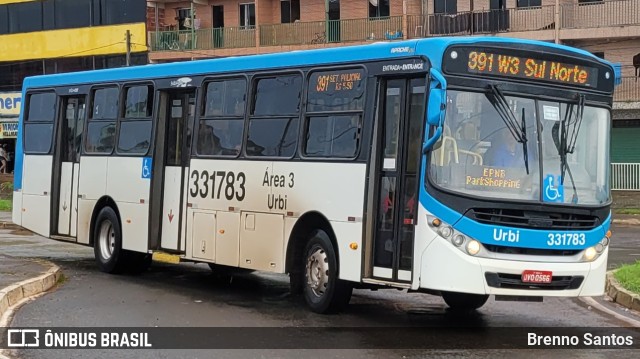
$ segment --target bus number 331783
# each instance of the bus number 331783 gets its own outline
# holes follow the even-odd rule
[[[245,187],[246,177],[244,172],[222,171],[214,171],[210,172],[206,170],[201,171],[195,170],[191,172],[190,178],[192,180],[190,192],[191,197],[197,197],[206,198],[219,199],[223,196],[228,200],[233,200],[234,198],[239,201],[243,201],[245,197]]]

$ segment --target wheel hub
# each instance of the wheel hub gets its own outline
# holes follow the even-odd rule
[[[104,260],[109,260],[113,254],[115,246],[115,232],[112,223],[109,221],[104,221],[101,225],[99,233],[100,253]]]
[[[317,248],[312,254],[308,256],[306,268],[306,277],[308,286],[317,297],[321,297],[325,292],[327,288],[329,277],[329,271],[328,258],[325,251],[321,248]]]

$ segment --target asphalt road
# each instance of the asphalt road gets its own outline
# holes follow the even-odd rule
[[[37,257],[51,260],[63,268],[67,280],[57,289],[22,307],[15,316],[12,326],[19,327],[270,327],[277,331],[279,327],[424,327],[433,340],[438,340],[438,328],[469,326],[485,329],[508,327],[618,327],[628,325],[600,312],[576,299],[548,298],[542,303],[498,302],[491,298],[482,309],[472,316],[458,316],[448,312],[441,298],[424,294],[389,290],[372,291],[356,290],[347,311],[338,315],[323,316],[309,312],[301,299],[289,296],[287,276],[267,274],[248,274],[231,277],[215,276],[206,265],[185,264],[175,265],[157,263],[147,272],[138,276],[114,276],[99,272],[93,262],[93,249],[45,239],[22,232],[0,232],[0,253],[12,256]],[[23,350],[11,352],[12,356],[23,358],[166,358],[180,357],[305,358],[370,358],[417,358],[426,356],[447,357],[538,357],[542,355],[552,358],[578,357],[585,358],[627,358],[638,354],[627,350],[517,350],[480,350],[458,349],[448,350],[360,349],[220,350]],[[625,261],[637,259],[640,248],[635,227],[615,227],[611,253],[611,265],[616,266]],[[391,330],[370,336],[364,329],[359,338],[378,344],[403,332]],[[470,338],[460,336],[460,340],[484,340],[482,335]],[[332,340],[320,335],[318,341]],[[331,347],[331,343],[320,343],[319,346]],[[503,340],[510,340],[509,334]]]
[[[640,226],[622,225],[615,225],[611,227],[612,235],[612,241],[609,253],[608,263],[608,267],[612,269],[616,268],[625,263],[633,263],[640,260]]]

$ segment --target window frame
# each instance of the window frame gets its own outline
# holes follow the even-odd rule
[[[300,7],[300,0],[280,0],[280,23],[282,24],[293,23],[297,21],[300,21],[301,12]],[[289,4],[288,7],[289,7],[288,12],[289,21],[285,22],[282,16],[283,14],[283,3],[286,3],[285,2]],[[294,10],[293,12],[294,7],[293,5],[294,1],[297,2],[297,14],[298,18],[294,20]]]
[[[542,0],[516,0],[516,9],[520,10],[537,9],[541,8],[542,6]],[[539,5],[531,5],[531,2],[539,2]],[[521,3],[525,3],[526,1],[527,6],[522,6]]]
[[[368,4],[367,11],[368,19],[371,20],[382,20],[389,19],[391,16],[391,0],[387,0],[386,5],[387,3],[388,11],[388,15],[381,15],[381,0],[378,0],[378,5],[374,6],[371,4],[369,0],[366,0]],[[375,9],[376,14],[373,17],[371,14],[371,9],[372,5]]]
[[[123,95],[121,83],[102,83],[102,84],[91,86],[89,90],[88,113],[84,130],[83,138],[82,155],[95,156],[110,156],[114,155],[117,147],[118,133],[118,120],[122,105],[122,97]],[[110,152],[91,152],[87,150],[89,131],[89,127],[92,122],[114,123],[115,130],[114,139],[115,141],[113,147]],[[93,117],[95,97],[95,91],[106,88],[118,88],[118,107],[115,119],[94,119]]]
[[[306,74],[303,101],[302,122],[299,127],[300,135],[298,141],[299,155],[301,159],[312,161],[338,161],[340,162],[355,161],[360,157],[365,129],[365,115],[367,111],[367,86],[369,73],[366,65],[359,65],[361,66],[317,67],[309,69]],[[308,86],[310,78],[314,73],[332,71],[354,70],[359,69],[364,71],[363,86],[363,104],[362,109],[358,110],[326,111],[307,111],[308,99]],[[329,117],[332,115],[359,115],[359,121],[357,145],[355,153],[352,157],[332,157],[310,156],[306,155],[305,151],[307,143],[306,135],[308,132],[310,117]]]
[[[141,82],[129,82],[120,84],[120,91],[118,116],[116,120],[116,140],[112,153],[119,156],[134,157],[143,157],[148,155],[154,146],[154,137],[156,126],[154,119],[156,116],[156,108],[157,94],[155,83],[152,81],[143,81]],[[121,152],[119,147],[121,126],[122,122],[140,122],[143,121],[151,121],[151,131],[149,139],[149,145],[144,153],[140,152],[132,153]],[[147,101],[151,98],[151,114],[147,117],[126,117],[126,108],[127,90],[133,87],[140,87],[145,85],[151,92],[150,97],[148,93]],[[92,111],[93,114],[93,107],[91,107]]]
[[[244,157],[249,159],[280,160],[290,160],[294,158],[298,155],[300,143],[301,131],[301,122],[305,112],[306,94],[306,85],[307,81],[306,74],[302,67],[294,70],[286,70],[270,72],[254,73],[249,82],[248,97],[246,105],[245,122],[244,135],[241,152]],[[301,78],[300,101],[300,105],[297,116],[298,125],[295,148],[290,156],[256,156],[247,154],[247,142],[249,139],[249,133],[250,123],[252,119],[271,119],[294,118],[294,115],[271,115],[267,116],[263,115],[255,116],[251,114],[254,108],[255,104],[256,86],[258,81],[265,78],[269,78],[288,75],[299,75]]]
[[[54,88],[45,88],[43,89],[39,89],[32,91],[28,90],[25,95],[26,98],[23,104],[23,118],[22,123],[23,127],[21,137],[22,135],[23,150],[25,155],[49,155],[52,153],[57,135],[56,127],[59,110],[59,97]],[[52,124],[51,136],[51,140],[49,145],[49,149],[45,152],[40,152],[28,151],[26,147],[26,127],[31,124]],[[51,121],[34,121],[29,124],[29,110],[31,102],[31,96],[46,93],[50,93],[54,95],[54,112]]]
[[[433,15],[453,15],[459,13],[457,6],[457,0],[438,0],[434,0],[433,5]],[[436,4],[440,1],[443,5],[443,12],[437,12],[436,9]],[[450,4],[448,3],[453,3],[454,5],[454,10],[456,11],[450,12],[447,11],[447,4]]]
[[[204,78],[199,88],[200,95],[198,96],[199,106],[197,106],[193,133],[192,138],[192,153],[198,158],[215,158],[236,159],[244,155],[245,151],[246,136],[248,128],[248,106],[250,99],[250,89],[251,80],[248,75],[238,74],[215,77],[208,77]],[[236,155],[217,155],[199,154],[198,147],[197,141],[199,137],[199,130],[201,121],[215,120],[217,119],[242,121],[242,136],[240,144],[242,146]],[[213,82],[220,82],[228,80],[239,80],[241,79],[245,81],[245,97],[244,112],[241,117],[227,116],[221,116],[217,118],[205,115],[206,111],[206,104],[207,86]]]
[[[238,12],[239,18],[238,17],[239,22],[239,28],[242,30],[251,30],[255,29],[257,25],[255,23],[255,15],[257,11],[255,2],[245,2],[243,3],[238,3],[239,9],[239,14]],[[251,17],[246,15],[246,10],[244,10],[244,7],[249,5],[253,5],[254,11],[254,23],[252,26],[251,24],[247,25],[243,24],[241,20],[242,20],[243,13],[244,14],[246,22],[244,23],[249,22],[250,24],[250,19]]]

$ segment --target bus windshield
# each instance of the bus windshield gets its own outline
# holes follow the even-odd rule
[[[525,201],[552,202],[579,205],[595,205],[609,202],[609,173],[607,165],[610,117],[607,109],[593,107],[567,101],[544,101],[520,97],[500,95],[501,99],[496,101],[496,92],[474,92],[453,90],[448,92],[447,118],[443,135],[432,151],[430,166],[430,178],[436,185],[451,191],[477,196]]]

